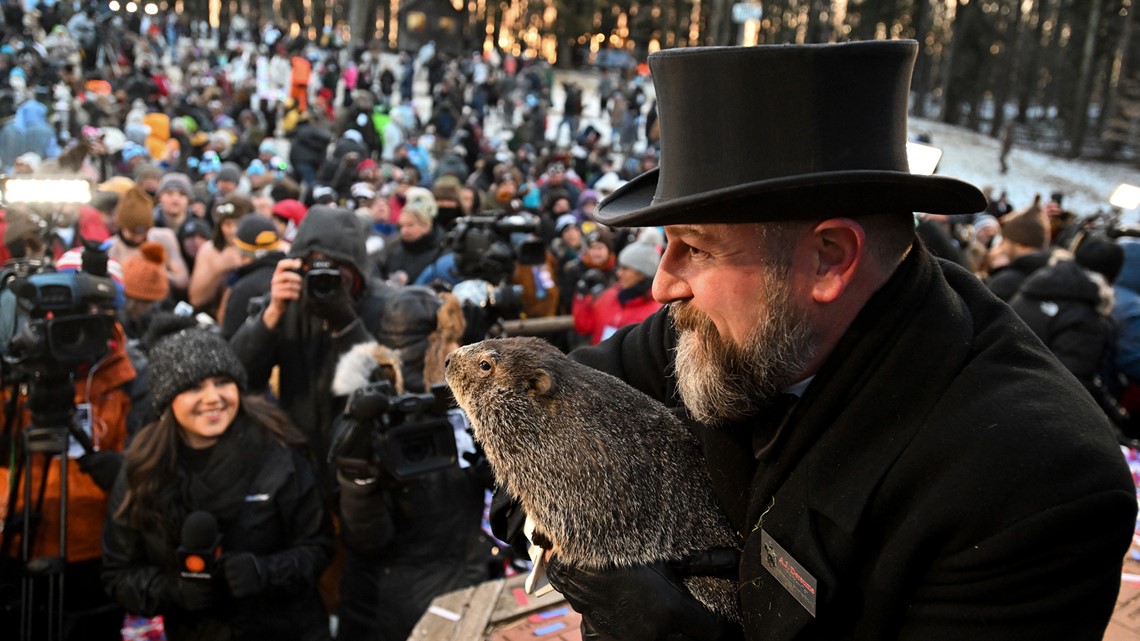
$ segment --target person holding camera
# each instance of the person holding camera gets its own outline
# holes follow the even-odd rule
[[[251,315],[229,340],[249,374],[251,390],[266,390],[273,367],[280,367],[275,392],[281,406],[308,440],[310,455],[325,497],[331,500],[333,480],[324,459],[329,447],[329,431],[342,403],[327,394],[336,362],[354,345],[372,340],[367,328],[373,327],[389,288],[383,283],[371,278],[362,225],[353,211],[325,206],[315,206],[305,216],[286,258],[276,263],[270,283],[269,295],[262,311]]]
[[[627,325],[639,323],[654,314],[661,308],[661,304],[653,299],[651,288],[660,258],[657,248],[646,243],[635,242],[623,248],[618,257],[617,282],[599,293],[594,289],[587,289],[590,283],[583,281],[583,286],[576,294],[573,305],[573,314],[576,332],[583,336],[590,336],[590,345],[596,345],[610,336],[618,329]]]
[[[261,397],[248,395],[244,368],[224,339],[210,331],[194,327],[161,338],[150,352],[151,401],[160,418],[141,430],[128,449],[124,467],[115,483],[106,517],[103,542],[103,584],[114,600],[130,612],[145,616],[162,615],[168,639],[262,638],[310,640],[330,639],[328,619],[316,588],[318,577],[331,560],[334,544],[332,525],[323,507],[313,470],[299,448],[305,441],[283,412]]]
[[[393,293],[375,327],[377,342],[358,345],[338,363],[332,393],[348,397],[345,413],[337,418],[332,456],[336,463],[340,495],[341,535],[346,547],[346,563],[340,586],[338,640],[406,639],[433,597],[490,579],[493,543],[480,529],[486,491],[492,484],[489,468],[471,447],[461,448],[454,463],[411,475],[402,472],[408,461],[400,460],[400,443],[392,429],[413,430],[413,442],[422,444],[429,424],[454,417],[452,413],[431,412],[407,414],[392,406],[397,398],[426,393],[442,382],[445,356],[456,348],[465,329],[464,315],[458,300],[450,294],[437,294],[428,287],[410,286]],[[442,421],[436,424],[471,446],[467,433]]]

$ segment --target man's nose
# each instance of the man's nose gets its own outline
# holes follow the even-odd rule
[[[660,303],[665,304],[688,299],[692,297],[692,293],[686,281],[676,275],[676,263],[667,249],[663,256],[653,281],[652,290],[653,297]]]

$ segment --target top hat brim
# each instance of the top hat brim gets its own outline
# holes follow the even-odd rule
[[[659,170],[653,169],[638,176],[613,192],[599,203],[594,213],[595,220],[606,225],[621,227],[635,227],[686,224],[742,223],[831,218],[888,213],[968,214],[984,210],[987,205],[984,195],[973,185],[949,177],[917,175],[904,172],[873,170],[839,171],[763,180],[665,200],[655,200]]]

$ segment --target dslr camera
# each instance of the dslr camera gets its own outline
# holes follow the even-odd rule
[[[404,393],[397,394],[388,380],[380,380],[357,390],[348,399],[344,419],[338,422],[329,457],[346,476],[356,479],[370,479],[379,476],[398,482],[406,481],[420,475],[459,465],[455,431],[447,412],[453,402],[449,388],[443,383],[433,385],[427,394]]]
[[[301,268],[296,271],[302,276],[303,282],[302,292],[304,296],[317,302],[328,300],[336,295],[342,284],[342,274],[338,264],[333,260],[325,258],[314,258],[305,260]]]

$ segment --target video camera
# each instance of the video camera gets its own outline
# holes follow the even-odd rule
[[[115,319],[108,312],[113,310],[116,293],[115,286],[107,271],[107,254],[96,245],[85,242],[81,271],[56,272],[51,265],[35,260],[18,260],[0,272],[0,291],[6,290],[15,296],[16,305],[12,336],[2,336],[5,362],[30,373],[40,373],[44,368],[57,365],[70,369],[79,363],[98,360],[106,352]]]
[[[396,393],[390,382],[386,380],[372,383],[355,391],[349,398],[344,414],[350,419],[341,423],[342,427],[334,437],[330,457],[344,474],[352,478],[375,478],[379,472],[396,481],[404,481],[423,474],[458,465],[458,453],[454,428],[448,417],[448,409],[453,405],[449,388],[443,383],[432,385],[430,394]]]
[[[456,257],[456,268],[464,279],[453,288],[452,293],[464,304],[471,338],[482,338],[479,329],[491,325],[499,319],[516,317],[521,310],[521,286],[508,284],[517,264],[528,265],[542,264],[546,257],[545,246],[537,236],[540,222],[536,215],[523,211],[514,212],[494,211],[484,215],[458,218],[450,236],[450,247]],[[476,318],[472,310],[479,310],[481,318]]]

